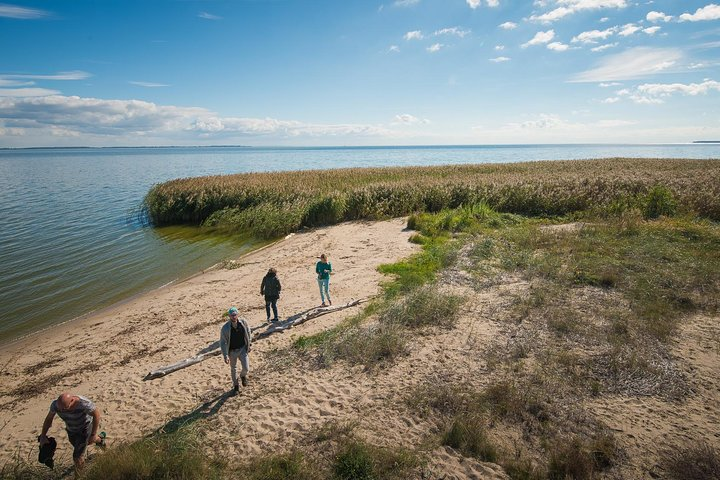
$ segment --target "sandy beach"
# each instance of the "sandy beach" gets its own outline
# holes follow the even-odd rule
[[[500,466],[467,458],[449,447],[437,447],[441,426],[434,417],[412,409],[407,399],[418,389],[454,385],[486,386],[491,380],[492,348],[508,348],[525,341],[542,342],[544,337],[530,326],[507,321],[514,299],[531,291],[529,283],[511,274],[484,289],[476,289],[462,266],[442,274],[443,289],[468,299],[457,326],[410,338],[409,352],[390,367],[371,371],[341,363],[322,369],[286,350],[297,337],[317,333],[360,311],[362,305],[340,310],[257,340],[251,353],[250,385],[233,397],[228,368],[218,356],[155,380],[143,381],[148,372],[194,355],[218,339],[223,312],[235,305],[254,328],[265,321],[264,303],[259,293],[261,279],[270,266],[276,267],[284,288],[279,304],[281,319],[318,307],[320,300],[313,268],[319,253],[327,253],[335,271],[330,286],[335,305],[378,294],[383,277],[376,266],[402,259],[418,251],[403,220],[350,223],[299,233],[236,261],[144,295],[104,311],[25,338],[0,350],[1,459],[4,463],[15,455],[34,462],[37,435],[51,400],[64,390],[94,399],[103,412],[102,426],[111,444],[136,439],[179,419],[198,419],[213,438],[207,452],[242,459],[301,448],[309,437],[331,423],[356,425],[356,433],[374,445],[425,449],[427,461],[422,478],[509,478]],[[680,376],[692,391],[683,401],[648,395],[609,395],[587,401],[582,408],[613,432],[625,461],[606,478],[651,478],[669,445],[684,445],[701,438],[716,448],[720,441],[718,334],[718,319],[699,315],[688,318],[671,350]],[[61,439],[59,457],[69,464],[70,449],[64,438],[62,422],[57,419],[49,433]],[[495,439],[503,448],[510,449],[517,440],[509,430]],[[599,288],[585,294],[605,295]]]
[[[375,267],[407,256],[419,248],[410,242],[402,219],[376,223],[349,223],[295,235],[241,258],[230,268],[216,268],[182,282],[155,290],[125,303],[36,334],[4,347],[0,353],[0,404],[2,408],[0,450],[3,461],[18,453],[23,459],[35,456],[36,438],[51,400],[64,390],[83,395],[95,401],[103,411],[102,428],[114,442],[127,441],[152,432],[170,420],[188,414],[204,402],[223,395],[231,387],[229,371],[219,356],[154,381],[142,381],[148,371],[193,355],[218,339],[223,313],[234,305],[254,328],[265,321],[264,300],[259,294],[262,277],[270,266],[276,267],[283,286],[279,307],[281,319],[321,304],[313,267],[320,253],[327,253],[335,271],[330,286],[335,305],[377,294],[382,276]],[[225,404],[217,416],[219,443],[227,447],[235,443],[239,454],[255,455],[280,438],[307,427],[314,421],[331,416],[333,407],[358,408],[351,398],[362,395],[363,390],[338,392],[330,378],[325,382],[312,381],[302,372],[283,372],[267,362],[267,352],[287,345],[295,336],[311,334],[332,325],[363,308],[358,306],[317,318],[282,334],[275,334],[255,343],[251,356],[251,387]],[[233,412],[241,405],[248,411],[247,425],[239,426]],[[59,418],[50,431],[53,436],[65,438]],[[295,403],[289,403],[280,392],[302,393]],[[288,373],[295,382],[278,379]],[[60,454],[69,453],[61,443]]]

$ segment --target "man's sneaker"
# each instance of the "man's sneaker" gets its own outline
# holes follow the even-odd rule
[[[281,321],[277,318],[275,318],[271,320],[273,321],[271,322],[277,322]]]
[[[239,391],[239,385],[237,384],[236,383],[233,387],[233,391],[234,393],[238,393]],[[245,383],[244,381],[243,384]]]
[[[248,381],[246,377],[241,377],[241,382],[243,387],[244,387],[248,385]]]

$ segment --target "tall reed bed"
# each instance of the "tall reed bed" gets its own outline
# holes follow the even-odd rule
[[[654,212],[665,214],[669,211],[696,215],[720,221],[720,160],[632,159],[615,158],[599,160],[554,161],[499,164],[409,167],[367,168],[242,174],[180,179],[153,186],[144,199],[144,211],[154,225],[183,224],[204,225],[227,231],[244,233],[266,238],[272,238],[306,227],[334,224],[345,220],[374,219],[405,215],[415,212],[433,212],[483,202],[498,211],[529,215],[560,215],[589,210],[617,212],[628,209],[648,209],[651,204]]]

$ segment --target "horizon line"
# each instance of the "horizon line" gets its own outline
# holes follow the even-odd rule
[[[594,145],[601,146],[632,146],[655,145],[687,145],[720,144],[720,140],[698,140],[683,142],[640,142],[636,143],[620,142],[609,142],[605,143],[589,142],[545,143],[510,143],[462,144],[451,144],[387,145],[345,145],[339,146],[327,145],[305,146],[300,145],[288,146],[277,145],[257,146],[236,144],[222,145],[147,145],[89,146],[85,145],[69,146],[39,146],[17,147],[0,147],[0,150],[29,150],[52,149],[131,149],[154,148],[237,148],[260,149],[264,148],[277,149],[346,149],[355,148],[360,149],[364,148],[371,149],[394,148],[432,148],[490,147],[494,146],[507,147],[538,146]]]

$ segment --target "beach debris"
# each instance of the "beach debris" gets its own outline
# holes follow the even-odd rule
[[[317,317],[355,306],[361,303],[368,301],[368,298],[353,300],[345,304],[339,305],[312,308],[294,315],[282,321],[270,323],[265,322],[250,329],[253,333],[253,341],[265,338],[275,333],[281,333],[295,326]],[[160,378],[179,370],[183,369],[201,362],[207,359],[221,354],[219,345],[219,341],[216,341],[204,348],[197,355],[179,361],[170,365],[164,366],[150,372],[142,379],[146,381]]]

